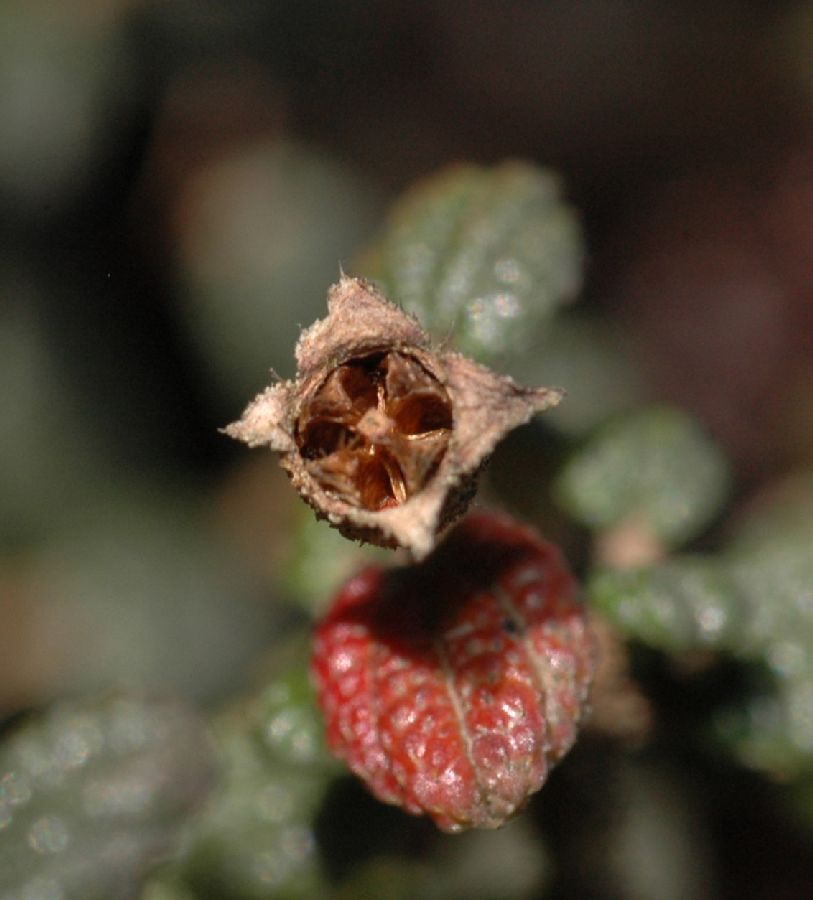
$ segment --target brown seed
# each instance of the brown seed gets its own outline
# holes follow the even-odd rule
[[[429,338],[417,321],[378,293],[369,283],[345,276],[328,293],[328,315],[303,332],[296,348],[297,378],[270,386],[249,405],[241,419],[224,430],[227,434],[252,446],[267,446],[277,452],[296,489],[315,511],[348,537],[386,546],[408,548],[417,559],[430,552],[441,529],[464,512],[474,493],[477,474],[498,442],[511,430],[561,400],[561,390],[545,388],[528,389],[454,352],[433,349]]]

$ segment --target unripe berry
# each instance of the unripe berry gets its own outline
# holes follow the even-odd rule
[[[468,827],[500,827],[544,782],[551,767],[574,744],[594,666],[594,650],[576,585],[557,548],[503,515],[475,514],[464,520],[435,551],[420,564],[389,570],[365,568],[343,586],[316,632],[312,665],[331,749],[361,777],[377,797],[415,814],[428,813],[444,831],[458,831]]]

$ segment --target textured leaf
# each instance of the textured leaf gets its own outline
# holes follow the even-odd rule
[[[590,579],[588,592],[593,602],[627,635],[668,652],[710,647],[753,665],[751,671],[758,684],[741,704],[717,712],[712,727],[716,740],[743,764],[785,779],[813,771],[813,607],[813,530],[807,514],[810,495],[801,489],[805,483],[794,480],[792,491],[781,490],[771,502],[760,504],[740,526],[725,552],[715,557],[675,557],[659,565],[635,570],[598,572]]]
[[[813,663],[813,544],[795,546],[789,534],[786,545],[770,543],[761,548],[754,548],[746,554],[738,553],[729,555],[728,566],[731,577],[744,601],[742,638],[737,649],[742,656],[762,656],[774,672],[781,677],[791,677]]]
[[[660,565],[635,570],[598,572],[588,584],[588,596],[624,634],[670,653],[694,649],[713,649],[757,666],[754,671],[760,675],[758,688],[739,705],[719,711],[714,718],[713,734],[742,764],[785,778],[813,770],[813,615],[813,567],[808,546],[803,553],[795,554],[792,540],[784,547],[769,542],[758,554],[756,546],[746,555],[732,553],[715,558],[676,557]]]
[[[189,836],[189,850],[182,867],[183,876],[193,890],[240,899],[317,896],[321,877],[311,819],[321,800],[328,780],[323,772],[271,764],[248,723],[232,720],[218,722],[215,732],[219,750],[222,782],[204,816],[194,827]]]
[[[798,673],[791,678],[775,679],[773,689],[758,694],[743,705],[717,713],[713,725],[715,735],[741,763],[783,779],[813,774],[813,670],[812,666],[803,673]]]
[[[242,707],[226,713],[213,726],[222,780],[203,816],[194,824],[187,837],[188,851],[180,869],[188,886],[205,896],[217,895],[242,900],[277,898],[309,898],[325,894],[312,822],[335,768],[323,744],[321,723],[317,715],[304,661],[293,651],[294,661],[265,686],[261,693]]]
[[[778,486],[772,488],[754,504],[748,515],[741,519],[726,549],[725,562],[733,582],[744,601],[742,638],[738,650],[742,656],[761,656],[775,675],[780,678],[806,677],[805,673],[813,669],[813,475],[801,474],[789,478]]]
[[[211,755],[206,734],[200,721],[180,703],[119,696],[100,701],[59,705],[43,717],[24,726],[0,749],[0,895],[3,900],[53,896],[66,900],[114,900],[135,896],[144,873],[172,848],[176,832],[186,814],[207,794],[211,772]]]
[[[261,692],[254,705],[256,724],[255,729],[265,750],[274,762],[308,769],[332,769],[335,763],[325,744],[322,717],[316,706],[315,692],[308,675],[306,657],[292,666],[268,684]]]
[[[415,315],[436,338],[452,337],[455,348],[482,363],[514,362],[532,348],[553,314],[564,303],[573,299],[580,285],[583,257],[581,229],[574,211],[563,201],[559,179],[552,173],[522,162],[508,162],[490,169],[470,165],[453,168],[418,184],[398,202],[378,243],[361,264],[359,273],[378,280],[387,295]]]
[[[720,451],[689,416],[679,411],[656,406],[611,422],[569,461],[557,482],[559,501],[574,518],[593,529],[606,529],[629,519],[639,520],[660,539],[670,545],[679,544],[697,535],[720,508],[728,487],[727,465]]]
[[[778,679],[804,676],[813,665],[813,562],[808,546],[795,548],[791,540],[787,546],[769,544],[760,550],[754,548],[747,554],[730,552],[718,557],[677,556],[661,564],[638,569],[599,571],[592,576],[587,589],[592,602],[628,635],[670,652],[706,646],[718,648],[742,660],[763,662]]]
[[[665,649],[721,643],[727,651],[740,659],[764,662],[777,678],[803,676],[813,664],[813,493],[804,490],[813,485],[805,480],[794,479],[767,502],[760,505],[742,521],[722,553],[715,556],[676,556],[661,564],[633,570],[595,572],[588,585],[591,598],[624,632]]]
[[[813,588],[813,520],[813,496],[810,479],[796,478],[790,481],[742,523],[727,553],[726,564],[743,604],[741,637],[736,648],[742,658],[762,660],[771,677],[771,684],[743,708],[724,711],[716,722],[718,732],[738,758],[749,765],[783,778],[813,771]]]
[[[599,572],[589,581],[588,594],[591,600],[624,634],[669,652],[717,646],[723,642],[731,641],[741,627],[740,614],[741,601],[725,571],[713,560],[699,557],[680,557],[659,565],[639,569]]]

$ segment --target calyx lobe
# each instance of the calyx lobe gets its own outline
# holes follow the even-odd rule
[[[415,320],[362,280],[344,276],[328,293],[328,316],[304,330],[296,347],[297,378],[270,386],[248,406],[241,419],[224,429],[227,434],[252,446],[267,446],[277,452],[295,487],[315,511],[349,537],[385,546],[404,546],[418,559],[430,552],[441,529],[464,512],[474,492],[476,475],[496,445],[509,431],[561,400],[559,389],[526,388],[457,353],[432,349],[430,338]]]

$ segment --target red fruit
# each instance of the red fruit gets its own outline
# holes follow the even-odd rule
[[[552,765],[574,744],[594,666],[594,650],[576,585],[557,548],[503,515],[475,514],[467,518],[423,563],[398,569],[365,568],[343,586],[316,632],[312,664],[330,746],[381,800],[399,805],[413,814],[427,813],[446,832],[468,827],[500,827],[543,784]]]

